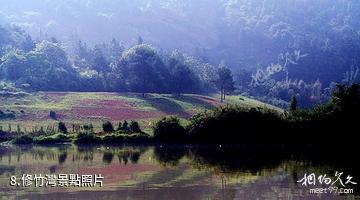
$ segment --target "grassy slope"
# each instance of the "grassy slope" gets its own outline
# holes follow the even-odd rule
[[[137,120],[145,130],[149,130],[153,121],[163,116],[170,115],[177,115],[182,118],[189,118],[195,113],[221,105],[218,96],[186,95],[177,96],[165,94],[147,94],[145,99],[140,94],[126,93],[77,93],[41,92],[30,94],[23,98],[10,98],[0,97],[0,110],[5,111],[15,111],[17,118],[14,120],[4,120],[0,121],[0,126],[6,130],[11,125],[14,131],[17,125],[30,131],[33,127],[50,126],[54,125],[58,122],[49,118],[49,111],[54,110],[58,116],[58,120],[64,121],[69,124],[76,124],[93,123],[96,129],[100,131],[101,122],[105,120],[110,120],[115,123],[125,120]],[[238,104],[248,108],[253,107],[258,107],[276,110],[281,113],[282,110],[273,106],[248,98],[240,96],[228,96],[225,103]]]

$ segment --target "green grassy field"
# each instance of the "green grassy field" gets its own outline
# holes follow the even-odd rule
[[[219,106],[227,104],[237,104],[247,108],[253,107],[274,110],[278,112],[283,112],[279,108],[242,96],[227,96],[227,100],[222,104],[217,95],[212,96],[208,96],[189,94],[179,96],[167,94],[146,94],[145,99],[141,94],[129,93],[92,93],[88,92],[84,93],[62,92],[38,92],[19,97],[0,97],[0,110],[4,112],[13,112],[15,115],[15,119],[0,119],[0,126],[3,130],[7,130],[11,127],[12,130],[16,130],[18,126],[24,131],[28,131],[37,128],[55,126],[58,121],[63,121],[71,127],[73,123],[81,125],[88,123],[92,123],[97,131],[101,131],[101,125],[103,121],[108,120],[113,122],[115,127],[118,122],[125,120],[136,120],[146,132],[149,132],[150,128],[154,121],[164,116],[171,115],[176,115],[183,119],[187,119],[199,112]],[[57,120],[51,119],[49,115],[50,111],[55,111],[57,116]]]

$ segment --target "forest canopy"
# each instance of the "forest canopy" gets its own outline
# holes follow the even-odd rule
[[[223,66],[231,70],[231,76],[235,87],[225,93],[233,92],[254,97],[281,107],[288,107],[292,97],[296,97],[300,107],[306,107],[329,101],[337,83],[350,84],[359,82],[360,30],[359,18],[360,2],[349,0],[328,0],[320,1],[298,0],[203,0],[195,1],[165,0],[161,1],[141,0],[132,1],[128,0],[83,0],[72,2],[57,0],[46,2],[35,0],[25,1],[20,8],[9,0],[4,0],[7,9],[0,6],[0,32],[1,80],[13,83],[18,86],[27,86],[33,90],[120,91],[175,93],[198,93],[219,91],[219,69]],[[48,50],[60,57],[57,61],[51,60]],[[32,72],[43,79],[36,82]],[[63,81],[56,81],[60,77],[64,77]]]
[[[54,38],[37,43],[32,40],[30,36],[22,32],[22,38],[14,38],[11,40],[4,40],[1,47],[2,51],[0,66],[0,78],[5,82],[13,84],[17,87],[34,91],[105,91],[151,93],[173,93],[177,94],[186,93],[200,93],[210,91],[214,91],[213,82],[217,81],[216,67],[201,61],[176,50],[168,54],[162,54],[157,49],[150,45],[146,44],[137,44],[129,48],[123,47],[118,41],[114,39],[109,42],[96,45],[92,48],[88,47],[84,42],[78,40],[73,54],[69,55],[61,43]],[[17,30],[5,28],[4,38],[10,38],[12,33]],[[20,40],[24,38],[28,38],[30,44],[22,44]],[[31,44],[33,48],[28,48]]]

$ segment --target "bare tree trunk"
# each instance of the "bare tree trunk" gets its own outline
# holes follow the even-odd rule
[[[221,104],[223,101],[223,89],[221,87]]]

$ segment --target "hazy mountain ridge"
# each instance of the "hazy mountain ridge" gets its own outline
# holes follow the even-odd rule
[[[40,40],[54,36],[60,40],[66,48],[72,50],[73,44],[80,40],[93,44],[107,42],[114,38],[122,42],[126,47],[130,47],[137,43],[138,36],[142,37],[146,43],[169,52],[175,49],[179,49],[204,61],[217,66],[221,62],[232,68],[235,75],[235,80],[240,90],[254,96],[263,96],[279,98],[289,102],[291,96],[296,95],[305,96],[313,102],[325,101],[333,87],[334,83],[350,83],[359,81],[360,42],[360,13],[360,2],[349,0],[323,0],[319,1],[299,0],[216,0],[212,1],[202,0],[196,1],[164,0],[160,1],[150,0],[104,0],[88,0],[70,1],[54,0],[50,1],[32,0],[28,1],[22,0],[13,1],[9,0],[4,0],[0,8],[0,23],[17,25],[23,28],[32,35],[35,40]]]
[[[196,35],[204,35],[209,32],[207,27],[213,25],[204,21],[209,17],[199,16],[204,18],[196,21],[183,11],[187,4],[183,3],[174,5],[171,1],[155,2],[157,1],[55,1],[38,1],[34,0],[24,2],[19,6],[14,5],[13,1],[5,2],[6,6],[1,10],[3,21],[5,23],[10,23],[24,28],[31,33],[34,38],[44,37],[44,35],[55,36],[62,41],[67,42],[71,40],[81,39],[93,44],[108,41],[114,37],[126,43],[134,44],[139,35],[145,38],[148,42],[167,49],[180,48],[184,47],[188,48],[184,42],[190,44],[194,42],[200,46],[205,44],[205,40],[198,44]]]

